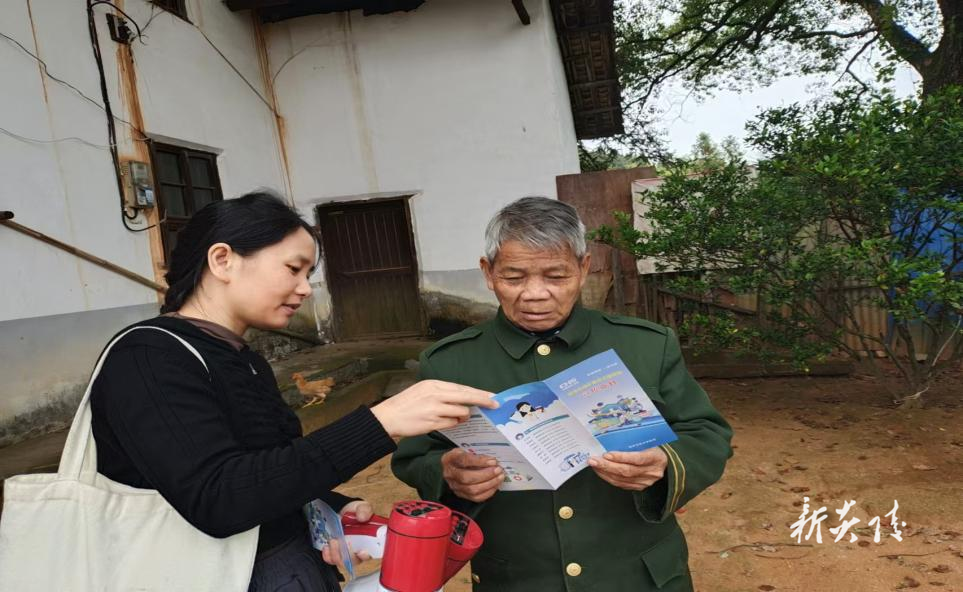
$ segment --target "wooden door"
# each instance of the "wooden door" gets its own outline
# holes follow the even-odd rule
[[[407,199],[392,199],[374,202],[333,204],[318,207],[327,279],[332,299],[335,334],[339,340],[418,335],[423,333],[422,315],[417,285],[417,269]]]

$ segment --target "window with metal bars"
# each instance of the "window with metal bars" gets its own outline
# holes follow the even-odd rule
[[[170,260],[170,255],[177,242],[177,235],[193,214],[209,203],[223,199],[216,162],[216,155],[196,150],[156,142],[151,145],[152,157],[160,219],[159,224],[163,241],[165,257],[165,266]]]

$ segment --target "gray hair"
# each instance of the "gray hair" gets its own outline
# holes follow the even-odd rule
[[[571,205],[545,197],[532,196],[522,198],[502,208],[491,220],[486,228],[485,239],[485,255],[489,262],[493,264],[501,245],[509,241],[517,241],[531,248],[539,250],[553,250],[569,248],[580,262],[586,253],[585,228],[576,211]]]

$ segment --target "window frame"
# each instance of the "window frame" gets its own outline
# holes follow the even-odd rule
[[[196,212],[196,204],[195,189],[211,191],[213,195],[212,201],[219,201],[224,199],[221,187],[216,154],[188,147],[156,141],[149,141],[149,148],[159,220],[158,224],[164,257],[162,265],[165,269],[168,265],[172,249],[168,244],[168,233],[179,232]],[[174,184],[161,182],[159,167],[159,153],[175,154],[177,158],[185,215],[168,216],[166,200],[162,186]],[[208,163],[211,185],[197,185],[192,177],[191,158],[204,160]]]

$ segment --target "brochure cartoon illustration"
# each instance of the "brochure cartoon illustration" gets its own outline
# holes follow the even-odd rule
[[[496,457],[505,472],[505,482],[500,489],[506,491],[541,489],[554,490],[586,466],[589,458],[610,451],[639,451],[670,442],[677,439],[655,406],[613,349],[587,359],[545,380],[514,387],[494,395],[500,406],[494,410],[473,408],[469,421],[441,432],[454,443],[472,453]]]
[[[348,580],[355,578],[350,548],[346,541],[339,514],[332,509],[329,505],[319,499],[315,499],[305,505],[303,511],[308,522],[313,547],[319,551],[327,545],[329,540],[334,539],[338,540],[340,544],[341,556],[345,569],[348,573]]]

